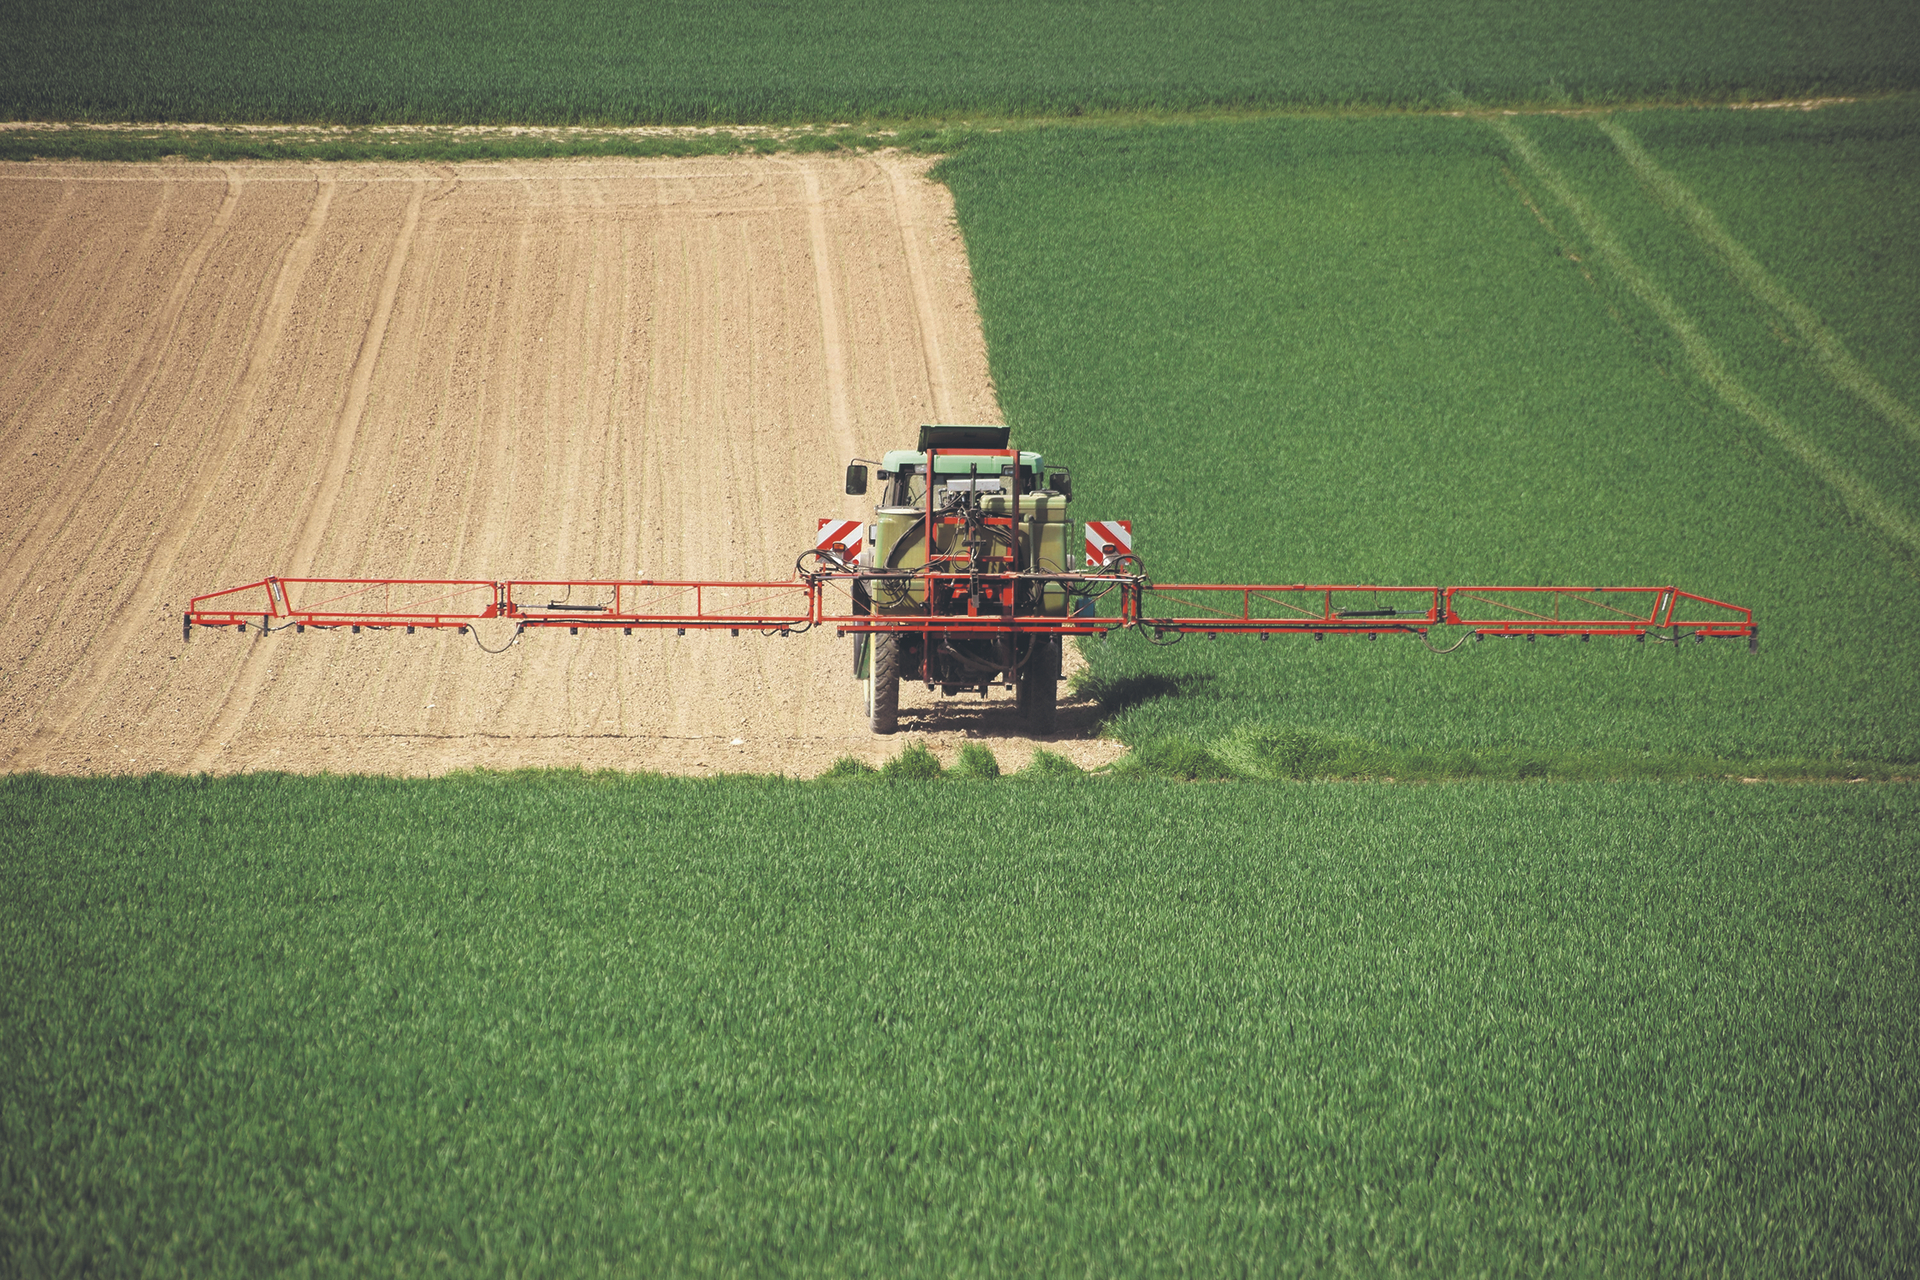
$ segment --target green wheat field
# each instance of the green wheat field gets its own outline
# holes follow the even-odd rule
[[[1226,0],[1195,7],[1136,0],[824,3],[666,1],[642,6],[578,0],[542,4],[296,0],[270,5],[204,0],[159,4],[81,0],[0,8],[0,117],[41,120],[603,123],[717,123],[1309,106],[1435,106],[1462,96],[1492,103],[1547,103],[1717,99],[1920,89],[1920,34],[1908,6],[1891,0],[1751,0],[1735,8],[1613,0],[1583,8],[1578,18],[1523,0],[1394,1],[1365,8],[1326,0]]]
[[[1914,1261],[1919,1073],[1914,789],[1645,784],[1227,785],[1101,780],[812,783],[547,774],[439,779],[0,780],[9,904],[0,938],[0,1005],[8,1040],[0,1122],[0,1235],[12,1274],[494,1271],[542,1274],[990,1273],[1664,1272],[1901,1274]]]
[[[1920,361],[1920,259],[1905,244],[1920,202],[1920,103],[1907,99],[1812,111],[1642,111],[1601,115],[1269,121],[1151,129],[1045,129],[961,152],[940,169],[957,194],[1003,407],[1020,438],[1075,467],[1076,505],[1088,517],[1133,517],[1137,547],[1156,582],[1672,585],[1754,609],[1762,646],[1492,641],[1432,655],[1411,639],[1149,644],[1136,635],[1083,646],[1115,732],[1133,744],[1181,737],[1261,773],[1262,741],[1304,732],[1325,761],[1400,760],[1403,775],[1538,761],[1546,773],[1592,761],[1607,777],[1704,756],[1722,772],[1816,773],[1848,761],[1910,771],[1920,759]]]

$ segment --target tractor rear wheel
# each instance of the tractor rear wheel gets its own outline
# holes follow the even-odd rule
[[[1058,678],[1061,667],[1061,643],[1058,639],[1042,638],[1035,641],[1017,692],[1020,709],[1036,735],[1051,735],[1056,725]]]
[[[898,729],[899,681],[899,647],[897,638],[889,635],[874,635],[872,639],[868,686],[868,708],[871,731],[875,734],[892,734]]]

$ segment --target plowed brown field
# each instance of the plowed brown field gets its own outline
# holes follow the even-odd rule
[[[495,657],[455,634],[198,632],[182,645],[178,617],[189,596],[270,575],[498,578],[786,578],[820,516],[861,514],[839,491],[845,459],[901,445],[921,421],[999,421],[966,264],[947,194],[914,159],[884,156],[399,166],[0,165],[0,769],[87,773],[270,770],[429,774],[473,765],[816,773],[842,753],[883,760],[901,745],[866,734],[847,642],[822,634],[791,638],[533,633]],[[908,731],[949,754],[964,736],[985,739],[1011,768],[1030,750],[1009,700],[946,701],[907,686]],[[1067,703],[1056,748],[1088,764],[1114,757],[1118,745],[1089,740],[1090,709]]]

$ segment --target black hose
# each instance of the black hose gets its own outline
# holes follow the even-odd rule
[[[859,566],[855,563],[849,562],[823,549],[811,548],[801,553],[796,559],[795,566],[797,575],[803,578],[809,578],[824,572],[834,573],[855,571]],[[816,566],[824,564],[825,568],[808,568],[810,557]]]
[[[1437,648],[1431,644],[1425,632],[1415,632],[1422,644],[1431,652],[1444,655],[1455,651],[1472,639],[1475,633],[1471,632],[1463,636],[1453,644],[1445,648]]]
[[[525,623],[517,625],[512,637],[502,646],[496,649],[488,647],[480,640],[477,627],[472,624],[467,624],[465,628],[482,651],[491,655],[496,655],[504,652],[518,643],[519,637],[525,628]]]

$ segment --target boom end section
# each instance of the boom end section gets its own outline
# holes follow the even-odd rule
[[[1320,640],[1329,635],[1424,635],[1438,628],[1467,628],[1475,639],[1493,637],[1626,637],[1666,641],[1746,638],[1752,651],[1758,651],[1758,628],[1749,609],[1668,587],[1511,586],[1436,587],[1291,584],[1246,585],[1200,584],[1156,584],[1143,587],[1139,622],[1160,638],[1170,634],[1238,635],[1309,634]]]
[[[1574,587],[1570,586],[1480,587],[1448,587],[1443,611],[1448,625],[1472,628],[1477,636],[1624,636],[1644,643],[1649,637],[1664,641],[1746,638],[1750,652],[1757,652],[1759,633],[1750,609],[1669,587]]]

